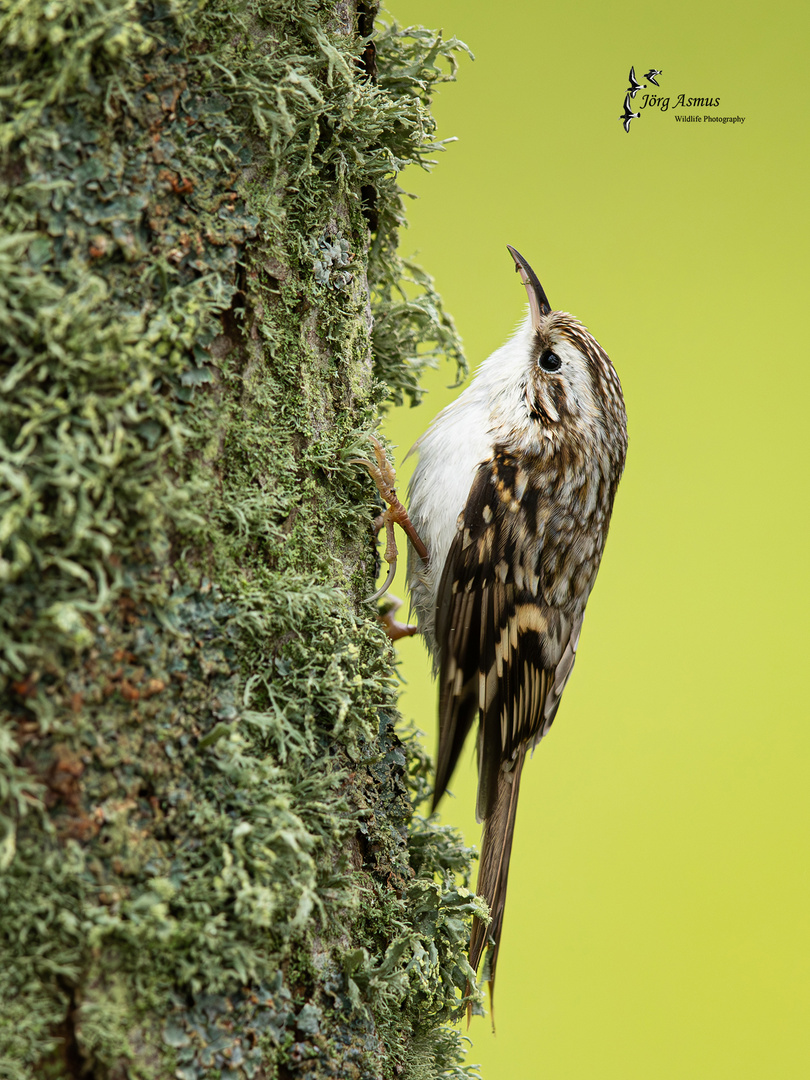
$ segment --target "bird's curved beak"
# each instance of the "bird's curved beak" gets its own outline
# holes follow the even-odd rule
[[[533,326],[538,329],[542,317],[548,315],[551,310],[550,305],[542,286],[530,265],[515,248],[507,244],[508,249],[514,260],[516,270],[519,274],[527,292]]]

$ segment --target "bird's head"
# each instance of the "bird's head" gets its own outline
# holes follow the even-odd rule
[[[619,379],[606,353],[582,324],[568,313],[552,310],[543,288],[528,262],[510,245],[509,249],[528,295],[530,315],[512,343],[516,348],[515,389],[522,398],[517,413],[512,409],[512,419],[518,418],[513,433],[524,446],[533,446],[543,453],[558,447],[579,448],[588,453],[603,445],[619,441],[622,455],[626,439],[626,418]]]

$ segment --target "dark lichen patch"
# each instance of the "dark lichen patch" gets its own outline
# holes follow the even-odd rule
[[[390,647],[363,599],[373,572],[371,485],[353,466],[385,401],[418,396],[417,371],[442,353],[461,364],[459,342],[428,277],[401,262],[395,247],[403,217],[398,172],[436,150],[428,102],[435,82],[451,76],[458,43],[391,26],[371,39],[374,11],[299,0],[294,4],[156,3],[33,0],[3,15],[5,93],[0,98],[0,448],[4,485],[0,493],[0,907],[0,1070],[5,1077],[454,1076],[462,1057],[458,1036],[445,1026],[467,984],[465,923],[475,901],[463,885],[470,856],[449,833],[413,815],[427,782],[427,765],[414,740],[397,738]]]

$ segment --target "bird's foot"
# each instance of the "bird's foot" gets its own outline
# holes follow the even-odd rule
[[[374,453],[375,463],[366,458],[353,458],[350,463],[364,465],[367,469],[377,485],[379,493],[385,502],[390,504],[392,500],[396,501],[395,483],[396,475],[394,467],[387,457],[383,446],[375,436],[369,436]]]
[[[394,578],[398,553],[394,531],[394,523],[399,524],[411,541],[423,561],[428,562],[428,552],[411,521],[405,508],[397,496],[395,488],[396,473],[394,467],[388,459],[382,444],[372,435],[370,439],[373,448],[375,461],[364,458],[351,458],[351,463],[360,464],[366,467],[376,485],[382,499],[387,505],[385,512],[377,519],[376,528],[377,533],[383,526],[386,531],[386,546],[383,557],[389,566],[388,574],[382,587],[369,597],[368,601],[376,600],[386,592]]]

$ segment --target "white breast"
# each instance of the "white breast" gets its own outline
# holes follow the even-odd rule
[[[449,549],[456,532],[458,518],[464,507],[479,464],[491,460],[496,432],[503,430],[503,417],[513,415],[526,373],[526,360],[532,337],[531,323],[528,316],[510,340],[484,362],[470,385],[458,399],[440,413],[410,451],[419,453],[419,460],[409,485],[409,516],[431,555],[427,569],[413,550],[409,549],[409,585],[412,603],[428,648],[435,655],[434,621],[438,586]]]

